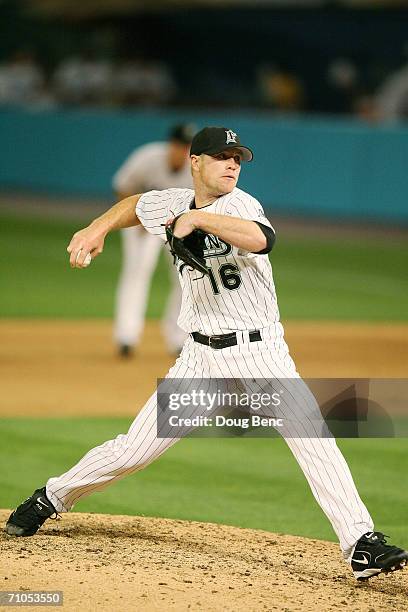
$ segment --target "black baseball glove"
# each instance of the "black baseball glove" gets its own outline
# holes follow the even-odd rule
[[[204,255],[206,233],[200,230],[195,230],[190,234],[183,238],[175,237],[174,232],[177,221],[184,213],[182,213],[174,218],[171,223],[166,224],[166,235],[170,250],[174,258],[178,258],[184,262],[190,267],[199,271],[203,274],[209,274],[209,271],[206,265]]]

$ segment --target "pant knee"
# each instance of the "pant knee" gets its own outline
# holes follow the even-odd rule
[[[151,461],[142,449],[135,449],[130,443],[127,434],[120,434],[115,438],[104,443],[100,448],[103,454],[112,461],[111,466],[112,471],[142,470]]]

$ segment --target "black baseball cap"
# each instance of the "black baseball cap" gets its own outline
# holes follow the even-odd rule
[[[170,129],[168,139],[173,140],[179,142],[183,144],[189,144],[191,143],[196,132],[196,128],[194,124],[190,123],[188,124],[179,124],[175,125]]]
[[[199,154],[215,155],[229,149],[239,149],[242,153],[242,159],[245,161],[251,161],[253,158],[253,154],[252,150],[245,146],[241,145],[239,137],[233,130],[223,127],[206,127],[197,133],[193,138],[190,150],[190,155],[201,155]]]

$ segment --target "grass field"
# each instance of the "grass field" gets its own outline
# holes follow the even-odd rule
[[[396,241],[375,238],[319,238],[311,236],[300,239],[279,235],[272,256],[272,260],[282,319],[309,319],[374,320],[406,321],[408,317],[408,280],[407,276],[408,248],[402,240]],[[0,302],[0,317],[56,317],[67,318],[90,317],[106,317],[112,315],[114,290],[120,263],[120,242],[117,233],[108,238],[103,255],[86,270],[71,270],[68,265],[66,247],[72,235],[81,225],[70,221],[33,219],[4,216],[0,218],[0,257],[2,272],[2,298]],[[161,315],[169,284],[167,267],[162,255],[153,283],[147,316],[155,318]]]
[[[78,511],[154,516],[215,522],[332,540],[336,539],[328,522],[313,499],[306,481],[285,443],[279,439],[186,439],[174,446],[161,458],[146,469],[81,502],[74,508]],[[0,423],[2,442],[0,450],[0,507],[13,507],[51,476],[64,472],[90,448],[127,430],[129,419],[23,419],[2,419]],[[408,547],[408,534],[406,528],[406,491],[401,482],[403,466],[406,462],[408,443],[406,439],[360,440],[339,441],[353,473],[361,495],[372,513],[377,526],[401,545]]]

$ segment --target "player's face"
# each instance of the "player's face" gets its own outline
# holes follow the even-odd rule
[[[176,172],[182,169],[186,163],[189,156],[190,145],[186,144],[176,141],[170,141],[168,149],[168,162],[169,166],[172,171]]]
[[[193,174],[207,190],[209,195],[216,196],[223,195],[231,192],[236,186],[239,176],[241,168],[242,154],[238,149],[229,149],[213,156],[203,154],[198,157],[194,156],[192,160],[193,168]]]

